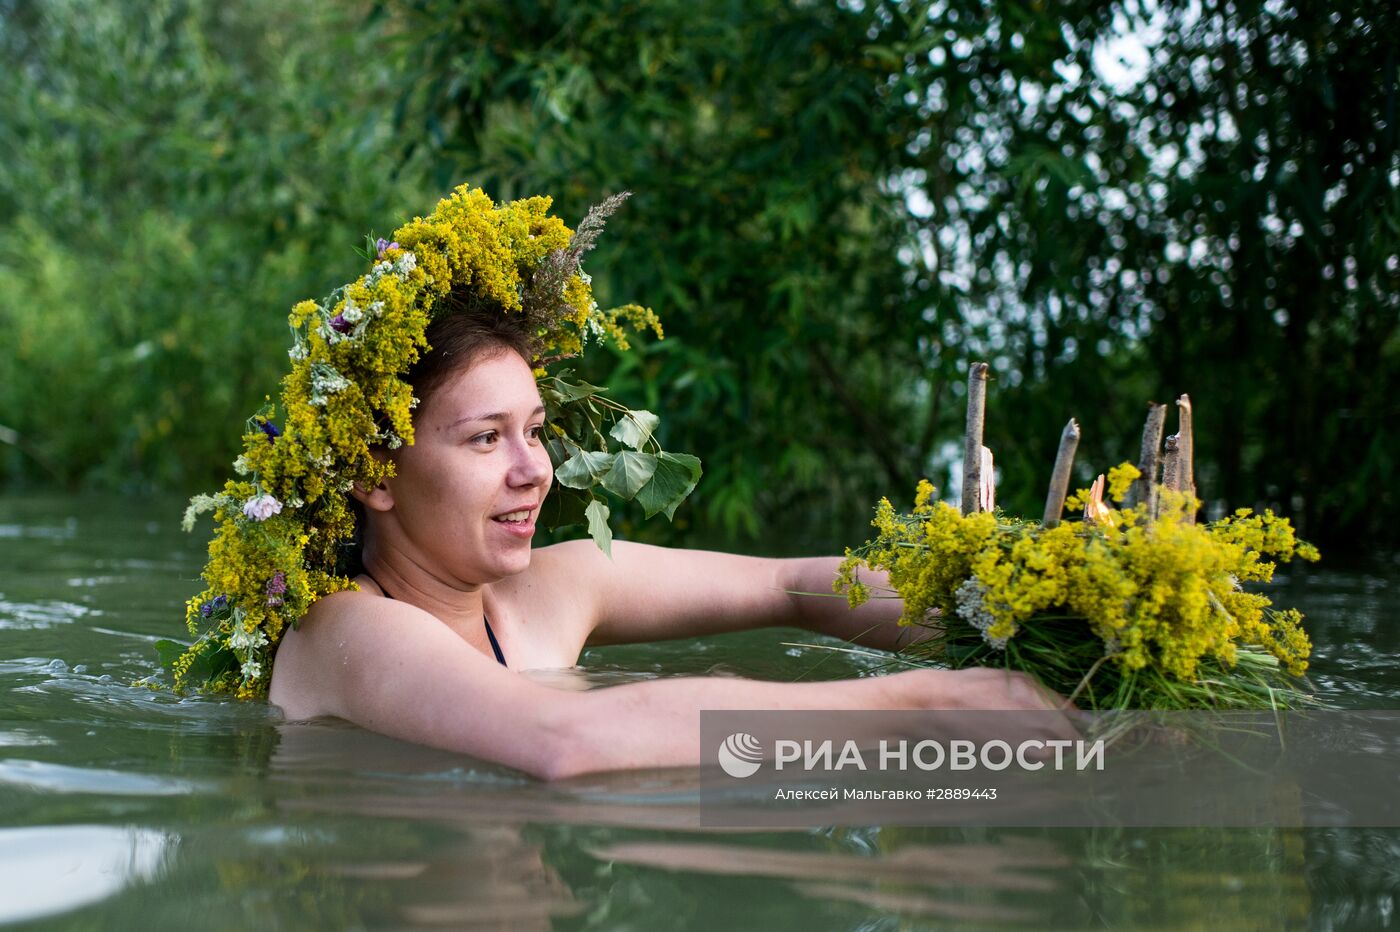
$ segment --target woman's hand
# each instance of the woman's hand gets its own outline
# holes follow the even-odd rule
[[[909,707],[916,708],[954,710],[1044,711],[1065,711],[1074,709],[1067,699],[1041,685],[1035,678],[1023,672],[984,667],[973,667],[960,670],[919,670],[896,674],[888,679],[908,678],[910,691]]]
[[[1073,740],[1082,736],[1074,721],[1081,714],[1067,699],[1048,689],[1027,673],[994,668],[975,667],[959,670],[915,670],[887,677],[902,708],[943,711],[949,714],[938,719],[939,726],[958,733],[954,737],[982,740],[999,739],[1014,743],[1029,740]]]

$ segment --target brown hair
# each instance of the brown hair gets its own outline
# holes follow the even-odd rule
[[[420,411],[438,389],[453,376],[468,368],[484,355],[495,355],[504,351],[514,351],[529,363],[537,357],[536,341],[518,317],[498,310],[469,310],[461,312],[448,312],[430,324],[425,332],[430,349],[412,365],[404,378],[420,401]]]

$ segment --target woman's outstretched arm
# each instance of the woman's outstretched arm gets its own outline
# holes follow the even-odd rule
[[[579,701],[557,709],[567,737],[549,775],[559,777],[616,769],[694,765],[700,763],[700,712],[736,710],[988,710],[1056,712],[1027,718],[1025,724],[1040,738],[1074,739],[1081,736],[1064,712],[1065,701],[1024,674],[989,668],[959,670],[917,669],[885,676],[817,683],[779,683],[727,678],[681,678],[653,680],[576,694]]]
[[[667,548],[627,542],[614,542],[611,560],[585,539],[536,551],[534,570],[549,578],[568,579],[573,590],[586,592],[587,640],[592,645],[642,642],[716,634],[768,626],[797,626],[867,646],[893,650],[930,635],[928,628],[897,625],[903,607],[899,599],[878,597],[888,580],[883,572],[862,571],[862,579],[876,591],[876,597],[853,611],[844,596],[831,593],[840,557],[775,559],[706,551]]]

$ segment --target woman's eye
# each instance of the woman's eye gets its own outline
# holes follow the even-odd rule
[[[488,431],[471,438],[471,443],[479,445],[488,445],[495,442],[497,438],[497,432],[493,431]]]
[[[542,436],[544,429],[544,425],[537,425],[528,429],[527,436],[532,440],[538,440]]]

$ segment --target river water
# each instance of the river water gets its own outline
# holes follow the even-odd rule
[[[785,832],[702,831],[697,825],[695,774],[677,771],[631,773],[546,785],[481,761],[382,739],[341,723],[286,725],[266,705],[173,696],[128,685],[155,670],[153,640],[181,635],[182,602],[197,590],[203,539],[178,532],[179,502],[38,496],[0,497],[0,925],[42,928],[456,928],[667,929],[676,928],[855,929],[963,928],[1400,929],[1400,829],[1032,829],[851,827]],[[1274,601],[1304,609],[1314,643],[1313,680],[1329,702],[1355,708],[1400,708],[1400,566],[1378,560],[1370,568],[1317,568],[1279,583]],[[560,674],[560,686],[593,687],[651,676],[710,673],[788,680],[872,675],[884,661],[820,649],[811,634],[777,629],[727,637],[589,651],[580,670]]]

